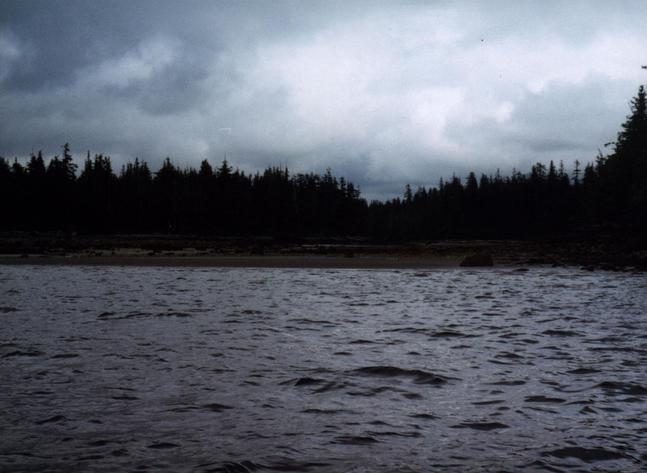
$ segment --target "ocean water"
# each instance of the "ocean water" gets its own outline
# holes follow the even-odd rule
[[[562,268],[395,270],[258,269],[121,267],[0,266],[0,471],[338,472],[495,471],[647,471],[647,274],[592,272]]]

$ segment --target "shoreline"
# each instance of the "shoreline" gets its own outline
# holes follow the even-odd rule
[[[459,267],[464,258],[475,254],[484,255],[494,263],[494,267],[565,266],[592,270],[647,271],[647,247],[608,239],[591,241],[575,239],[535,240],[443,240],[390,244],[381,244],[355,239],[308,239],[284,241],[260,237],[254,238],[205,238],[177,235],[97,235],[33,234],[0,234],[0,265],[73,265],[118,266],[290,268],[425,269]]]
[[[59,256],[36,255],[22,256],[4,256],[0,257],[0,265],[24,265],[47,266],[51,265],[76,266],[170,267],[221,268],[294,268],[347,269],[435,269],[458,268],[462,259],[458,257],[364,256],[349,257],[337,256],[320,256],[314,255],[298,256],[294,255],[282,256],[138,256],[129,255],[93,256],[81,255]]]

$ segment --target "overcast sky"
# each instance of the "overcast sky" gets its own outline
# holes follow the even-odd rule
[[[468,170],[509,173],[513,166],[526,172],[533,161],[591,161],[604,143],[614,139],[640,83],[647,82],[647,29],[647,1],[418,2],[294,1],[55,1],[0,1],[0,155],[24,157],[41,148],[48,158],[61,151],[60,144],[69,141],[78,159],[88,150],[111,155],[116,168],[138,155],[156,167],[166,155],[178,164],[196,166],[205,158],[217,165],[225,154],[234,166],[250,172],[272,165],[287,165],[293,172],[331,170],[358,183],[368,199],[399,195],[404,185],[436,185],[440,176],[464,175]]]

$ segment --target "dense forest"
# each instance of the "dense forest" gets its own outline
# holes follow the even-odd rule
[[[87,157],[80,170],[73,161],[68,143],[63,146],[62,154],[46,161],[41,152],[32,155],[26,165],[0,158],[0,197],[5,204],[0,230],[44,231],[59,230],[86,233],[188,233],[210,235],[263,235],[285,237],[312,236],[363,236],[382,241],[397,241],[448,238],[524,238],[560,235],[574,231],[647,234],[647,103],[645,91],[642,85],[631,103],[631,113],[623,124],[610,154],[600,155],[585,166],[576,161],[570,174],[562,163],[534,164],[527,174],[514,170],[510,176],[469,174],[464,180],[455,176],[430,188],[421,187],[414,191],[407,184],[403,196],[384,202],[366,202],[354,184],[330,173],[290,175],[288,169],[273,167],[252,175],[233,169],[226,160],[216,170],[205,159],[198,169],[177,167],[167,158],[159,170],[153,173],[145,162],[136,159],[115,173],[109,157],[99,154]]]

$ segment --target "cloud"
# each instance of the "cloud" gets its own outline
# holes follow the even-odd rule
[[[168,155],[182,165],[197,165],[201,159],[221,160],[225,153],[233,164],[249,171],[281,163],[296,171],[321,171],[329,167],[359,183],[369,198],[397,194],[404,184],[432,185],[456,172],[526,169],[534,160],[592,160],[599,145],[613,138],[628,111],[627,104],[643,77],[646,7],[642,2],[627,3],[625,8],[587,2],[498,3],[410,2],[322,2],[307,5],[293,2],[147,2],[115,2],[111,5],[72,1],[44,3],[6,2],[0,15],[0,109],[4,118],[0,133],[0,154],[26,156],[35,146],[52,156],[66,140],[81,154],[87,149],[112,155],[117,165],[138,155],[155,164]]]
[[[144,84],[152,79],[155,75],[164,74],[166,68],[174,62],[178,54],[177,47],[174,43],[163,38],[152,38],[138,44],[134,50],[127,52],[120,57],[106,60],[98,64],[86,67],[78,70],[76,83],[74,87],[97,90],[105,88],[109,93],[110,89],[122,90],[137,84]]]
[[[15,36],[8,31],[4,31],[0,30],[0,83],[11,73],[11,71],[14,66],[20,59],[24,55],[21,46]]]

